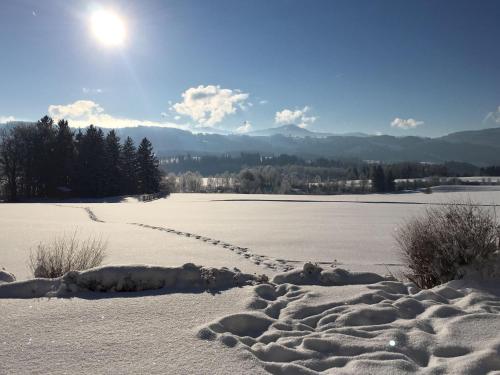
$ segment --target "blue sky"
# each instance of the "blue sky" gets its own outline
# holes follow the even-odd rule
[[[243,132],[292,122],[314,131],[383,133],[387,134],[436,136],[460,130],[500,126],[500,2],[495,0],[468,1],[284,0],[211,0],[117,1],[5,0],[0,3],[0,120],[35,120],[48,113],[55,117],[67,117],[75,127],[93,122],[103,126],[166,125],[194,129],[212,127]],[[125,30],[124,40],[119,46],[107,46],[91,30],[92,15],[99,11],[114,14],[122,20]]]

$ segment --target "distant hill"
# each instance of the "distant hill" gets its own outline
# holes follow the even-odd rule
[[[299,138],[307,137],[320,138],[329,136],[334,135],[330,133],[326,133],[314,132],[309,130],[298,126],[293,124],[289,124],[282,126],[258,130],[247,133],[247,135],[252,136],[269,136],[280,135],[288,137],[301,137]]]
[[[470,163],[480,166],[500,164],[500,129],[489,129],[474,131],[470,141],[460,132],[437,138],[430,138],[410,136],[398,137],[386,135],[376,136],[363,134],[353,135],[304,136],[305,132],[295,133],[301,136],[287,134],[259,135],[243,135],[193,134],[187,131],[165,128],[138,127],[119,129],[119,135],[124,136],[130,135],[137,143],[143,136],[151,139],[159,156],[169,156],[181,153],[202,154],[216,154],[225,153],[238,154],[242,152],[258,152],[262,154],[289,154],[309,158],[325,157],[330,158],[355,158],[363,160],[376,160],[384,162],[411,161],[434,162],[454,161]]]
[[[466,143],[478,145],[484,145],[488,146],[499,147],[500,133],[500,127],[498,128],[493,128],[478,130],[474,130],[457,132],[438,138],[444,141],[452,143]]]
[[[236,155],[242,152],[256,152],[266,155],[290,154],[306,158],[354,158],[364,160],[375,160],[385,162],[414,161],[441,163],[447,161],[465,162],[479,166],[500,165],[500,128],[458,132],[436,138],[418,137],[414,136],[398,137],[386,135],[377,136],[363,134],[345,135],[329,135],[325,133],[317,133],[292,125],[287,125],[253,132],[248,135],[227,134],[227,135],[202,133],[194,134],[188,131],[171,128],[142,126],[116,129],[121,138],[129,136],[138,144],[142,138],[146,137],[151,140],[157,154],[161,157],[166,157],[181,154],[215,154],[228,153]],[[270,135],[265,135],[267,131],[271,131]]]

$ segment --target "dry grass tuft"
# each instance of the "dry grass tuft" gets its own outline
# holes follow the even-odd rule
[[[90,237],[83,240],[77,239],[77,231],[69,236],[64,235],[53,239],[50,243],[40,243],[30,254],[28,266],[34,277],[41,278],[54,278],[62,276],[69,271],[89,269],[101,265],[106,256],[107,242],[98,237]]]

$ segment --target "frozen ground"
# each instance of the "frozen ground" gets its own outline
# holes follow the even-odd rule
[[[394,229],[406,218],[424,209],[426,203],[442,203],[452,200],[469,198],[484,204],[500,204],[500,191],[487,188],[482,191],[439,192],[429,195],[418,193],[386,195],[295,196],[208,194],[175,194],[168,198],[141,204],[130,199],[123,203],[0,204],[0,235],[1,241],[0,264],[21,279],[28,277],[25,262],[30,249],[40,241],[47,240],[62,232],[71,233],[77,228],[82,235],[89,233],[102,236],[109,241],[109,257],[106,264],[123,264],[140,263],[175,266],[189,262],[216,267],[236,267],[251,273],[264,271],[272,273],[301,265],[305,261],[331,263],[335,260],[345,268],[356,270],[369,270],[383,273],[398,267],[399,259],[393,240]]]
[[[497,279],[490,289],[465,282],[454,282],[429,290],[419,290],[399,282],[387,281],[361,287],[300,287],[281,285],[275,288],[268,285],[261,285],[255,288],[253,310],[226,316],[215,321],[200,330],[199,336],[207,340],[219,340],[223,345],[247,350],[255,356],[266,370],[273,374],[316,374],[320,373],[347,374],[498,374],[500,370],[500,290]]]
[[[196,338],[196,327],[226,314],[235,313],[245,308],[245,299],[251,292],[250,288],[228,290],[214,295],[207,293],[181,293],[162,295],[142,295],[135,298],[120,297],[116,298],[87,299],[83,298],[61,299],[0,300],[0,374],[208,374],[265,373],[256,360],[243,351],[226,348]]]
[[[235,287],[215,293],[188,290],[171,292],[91,293],[76,289],[64,298],[0,299],[0,373],[221,373],[266,373],[285,374],[345,373],[500,374],[500,293],[497,285],[451,284],[429,292],[421,292],[401,283],[385,281],[367,285],[349,285],[356,281],[375,282],[379,280],[331,272],[330,263],[335,259],[346,269],[385,273],[387,268],[396,269],[399,262],[392,238],[395,227],[405,218],[425,208],[425,203],[443,203],[453,199],[471,199],[484,204],[500,204],[500,191],[480,189],[472,192],[437,192],[431,195],[417,194],[350,196],[293,196],[176,194],[167,199],[144,203],[128,200],[122,203],[0,204],[0,264],[22,281],[29,277],[25,264],[30,248],[63,232],[100,235],[109,241],[109,254],[105,264],[150,264],[174,268],[189,261],[208,267],[227,267],[251,274],[266,273],[271,277],[292,267],[301,267],[305,261],[323,262],[322,266],[330,272],[319,285],[281,274],[272,285]],[[332,281],[344,280],[340,286],[323,286]]]
[[[16,275],[18,280],[28,278],[29,274],[26,265],[30,250],[40,242],[50,241],[53,237],[63,234],[71,235],[76,229],[82,238],[88,235],[99,236],[108,241],[108,255],[104,264],[133,264],[137,263],[176,266],[191,262],[207,266],[222,267],[239,267],[246,272],[262,272],[262,268],[222,247],[184,236],[172,235],[162,232],[128,224],[126,220],[119,222],[97,222],[90,219],[88,213],[82,208],[69,204],[64,205],[46,204],[2,204],[0,208],[0,265]],[[132,205],[136,211],[149,208],[148,204],[130,203],[105,204],[106,210],[119,209],[119,206]]]
[[[356,270],[375,270],[386,273],[386,268],[400,262],[394,247],[393,232],[403,219],[424,209],[425,205],[415,203],[441,203],[454,199],[470,198],[485,204],[500,203],[500,191],[450,193],[381,195],[307,196],[177,194],[168,199],[148,203],[148,209],[138,210],[132,205],[118,205],[108,208],[101,205],[90,206],[98,216],[109,222],[135,222],[179,230],[213,238],[250,249],[253,253],[286,260],[291,265],[310,260],[331,263],[336,259],[345,267]]]
[[[420,290],[410,283],[386,280],[374,273],[353,273],[340,269],[321,271],[312,265],[276,275],[271,282],[241,287],[235,286],[232,272],[214,273],[216,280],[210,293],[192,287],[200,287],[198,268],[188,265],[181,268],[121,267],[107,266],[44,282],[57,287],[54,298],[27,298],[25,285],[42,283],[41,279],[0,284],[1,330],[0,372],[5,373],[217,373],[224,374],[245,373],[298,374],[498,374],[500,369],[500,280],[467,279],[453,282],[428,290]],[[139,292],[115,292],[117,285],[127,285],[126,290],[143,290]],[[171,285],[177,285],[178,292],[171,292]],[[157,289],[159,280],[165,289]],[[217,286],[227,290],[217,292]]]

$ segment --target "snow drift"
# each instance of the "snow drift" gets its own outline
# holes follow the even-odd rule
[[[313,285],[336,286],[347,285],[370,284],[382,281],[387,279],[377,274],[368,272],[351,272],[341,268],[337,268],[329,270],[323,270],[323,268],[315,264],[309,262],[305,263],[302,270],[297,269],[276,275],[273,279],[273,283],[280,284],[289,283],[297,285]]]
[[[161,289],[184,291],[204,289],[212,289],[217,290],[258,283],[267,283],[269,278],[265,275],[252,275],[230,270],[226,268],[207,268],[188,263],[180,267],[167,267],[142,265],[102,266],[83,271],[70,271],[61,277],[52,279],[40,278],[15,282],[14,276],[4,271],[0,275],[0,281],[3,277],[8,283],[0,285],[0,298],[23,298],[60,297],[75,294],[79,292],[131,292]],[[311,263],[306,263],[302,270],[295,270],[276,275],[272,280],[272,284],[321,285],[342,285],[371,284],[387,279],[375,273],[351,272],[342,269],[324,270],[320,267]]]
[[[43,279],[39,278],[30,280],[0,284],[0,298],[26,298],[49,297],[61,297],[75,294],[79,292],[128,292],[162,289],[172,291],[218,290],[250,284],[259,280],[257,276],[230,270],[226,268],[206,268],[189,263],[179,267],[166,267],[142,265],[104,266],[82,271],[72,271],[59,278],[49,279]]]
[[[341,288],[309,286],[283,285],[259,285],[255,287],[255,295],[249,303],[250,311],[226,316],[200,329],[197,337],[207,340],[217,340],[225,346],[242,348],[250,353],[272,374],[317,374],[322,373],[351,374],[380,373],[485,374],[500,371],[500,283],[496,280],[478,282],[470,280],[458,280],[427,290],[421,290],[413,284],[394,281],[383,281],[359,288],[365,291],[352,298],[338,300],[335,291]]]
[[[276,275],[269,284],[265,277],[246,274],[224,268],[205,268],[188,263],[181,267],[137,266],[105,266],[83,271],[70,272],[59,278],[4,282],[0,286],[0,298],[67,297],[90,291],[106,293],[162,289],[167,292],[217,290],[246,285],[254,285],[253,294],[243,311],[226,315],[198,329],[197,338],[218,342],[226,347],[244,350],[272,374],[317,374],[321,373],[350,374],[370,373],[427,374],[492,374],[500,370],[500,285],[498,278],[481,279],[470,270],[463,280],[458,280],[427,290],[420,290],[415,284],[396,281],[371,273],[360,273],[339,269],[324,270],[314,264],[306,263],[303,269]]]

